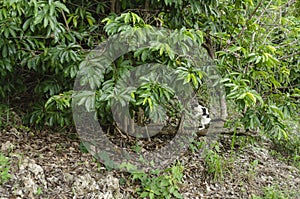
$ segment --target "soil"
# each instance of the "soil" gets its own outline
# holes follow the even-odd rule
[[[85,152],[75,131],[63,132],[55,132],[48,130],[31,130],[23,126],[17,128],[11,126],[1,130],[0,141],[1,152],[10,160],[11,166],[9,171],[11,178],[0,186],[0,199],[9,198],[9,199],[20,198],[118,198],[138,198],[136,190],[141,184],[131,179],[130,173],[118,170],[108,169],[101,163],[97,162],[90,154]],[[219,135],[218,140],[218,153],[222,158],[222,175],[214,176],[209,170],[200,150],[186,150],[179,159],[184,168],[182,181],[179,185],[180,192],[184,198],[250,198],[254,196],[264,196],[266,188],[277,190],[291,198],[300,198],[300,170],[286,161],[274,157],[271,152],[272,143],[266,140],[250,141],[257,139],[245,136],[238,136],[232,148],[232,135]],[[170,139],[162,137],[146,141],[152,145],[159,144],[162,139]],[[199,136],[195,139],[200,143],[208,140],[207,136]]]

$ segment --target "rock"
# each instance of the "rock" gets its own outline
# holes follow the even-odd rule
[[[1,151],[4,152],[9,152],[13,150],[14,146],[10,141],[7,141],[1,145]]]

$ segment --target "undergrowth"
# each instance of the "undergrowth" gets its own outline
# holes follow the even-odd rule
[[[11,176],[9,173],[10,167],[10,162],[8,158],[6,157],[1,153],[0,154],[0,184],[3,184],[9,180]]]
[[[182,179],[183,175],[183,171],[184,167],[178,162],[173,166],[164,170],[153,170],[149,173],[142,171],[138,170],[132,171],[132,165],[126,164],[122,164],[127,170],[131,170],[131,178],[132,182],[136,182],[139,184],[135,191],[139,198],[146,198],[155,199],[153,198],[165,199],[176,198],[181,199],[182,197],[179,191],[179,186],[178,186]]]

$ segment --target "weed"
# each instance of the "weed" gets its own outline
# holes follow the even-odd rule
[[[183,174],[183,167],[179,162],[173,166],[162,171],[160,170],[154,170],[149,174],[145,173],[144,171],[140,171],[136,170],[134,166],[126,164],[122,166],[128,168],[126,169],[131,171],[132,180],[140,182],[140,186],[136,190],[140,198],[148,198],[152,199],[157,198],[162,198],[166,199],[173,198],[182,198],[181,193],[180,195],[179,190],[178,183],[182,180]]]
[[[256,172],[257,166],[259,162],[256,158],[255,161],[254,159],[251,163],[250,161],[249,172],[245,175],[247,175],[249,180],[251,180],[255,179],[256,174],[257,174]]]
[[[80,142],[79,146],[79,150],[83,153],[88,153],[89,151],[89,149],[87,147],[87,143],[81,142]]]
[[[135,145],[131,146],[131,148],[134,152],[139,153],[141,152],[143,148],[137,143]]]
[[[292,120],[287,123],[289,124],[287,137],[286,138],[276,139],[273,137],[267,135],[268,138],[272,140],[273,144],[273,155],[274,155],[278,158],[282,159],[291,163],[298,168],[300,168],[300,163],[299,165],[300,159],[300,155],[299,157],[300,151],[300,139],[299,130],[300,132],[299,120]]]
[[[293,193],[288,190],[285,191],[280,189],[279,186],[275,185],[276,186],[272,186],[264,188],[264,192],[263,196],[257,196],[255,195],[250,198],[253,199],[283,199],[294,198],[294,195],[296,198],[296,193]]]
[[[271,154],[277,158],[289,163],[300,169],[300,144],[300,136],[296,134],[290,134],[287,140],[273,140],[274,147],[272,151],[271,150]]]
[[[42,192],[42,188],[40,187],[38,187],[36,193],[34,194],[39,195],[40,195],[44,192]]]
[[[251,172],[255,172],[257,166],[259,162],[259,160],[255,159],[252,163],[251,161],[251,166],[250,170]]]
[[[196,139],[191,139],[193,140],[190,140],[189,148],[193,153],[203,148],[203,147],[205,143],[206,142],[195,140]]]
[[[216,146],[215,144],[214,148],[216,151],[209,149],[210,150],[205,150],[204,154],[205,156],[204,161],[205,159],[205,163],[207,170],[208,173],[213,175],[213,179],[216,180],[224,179],[223,178],[223,166],[224,168],[223,162],[223,158],[218,154],[220,151],[220,150],[217,144]]]
[[[13,126],[20,125],[22,124],[22,120],[21,118],[13,109],[6,105],[0,103],[0,127],[2,128],[6,128],[8,126]]]
[[[0,154],[0,184],[3,184],[9,180],[11,176],[9,173],[10,165],[9,159],[6,157],[1,153]]]

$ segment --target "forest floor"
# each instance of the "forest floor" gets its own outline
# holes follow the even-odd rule
[[[10,178],[0,186],[0,199],[8,198],[10,199],[19,198],[140,198],[136,189],[142,186],[138,181],[134,181],[128,172],[107,169],[103,164],[99,163],[88,153],[84,153],[80,146],[80,141],[75,133],[63,133],[48,131],[33,131],[21,125],[20,127],[8,127],[0,131],[0,141],[1,153],[8,157],[10,162]],[[231,135],[220,135],[218,142],[218,152],[211,156],[212,164],[216,163],[215,167],[206,163],[205,159],[198,150],[187,150],[180,160],[181,164],[184,168],[182,180],[178,185],[179,191],[183,197],[188,199],[193,198],[300,198],[300,176],[299,165],[297,167],[281,155],[274,152],[272,143],[266,140],[257,140],[244,136],[238,136],[233,144]],[[206,136],[197,137],[198,143],[205,143]]]

